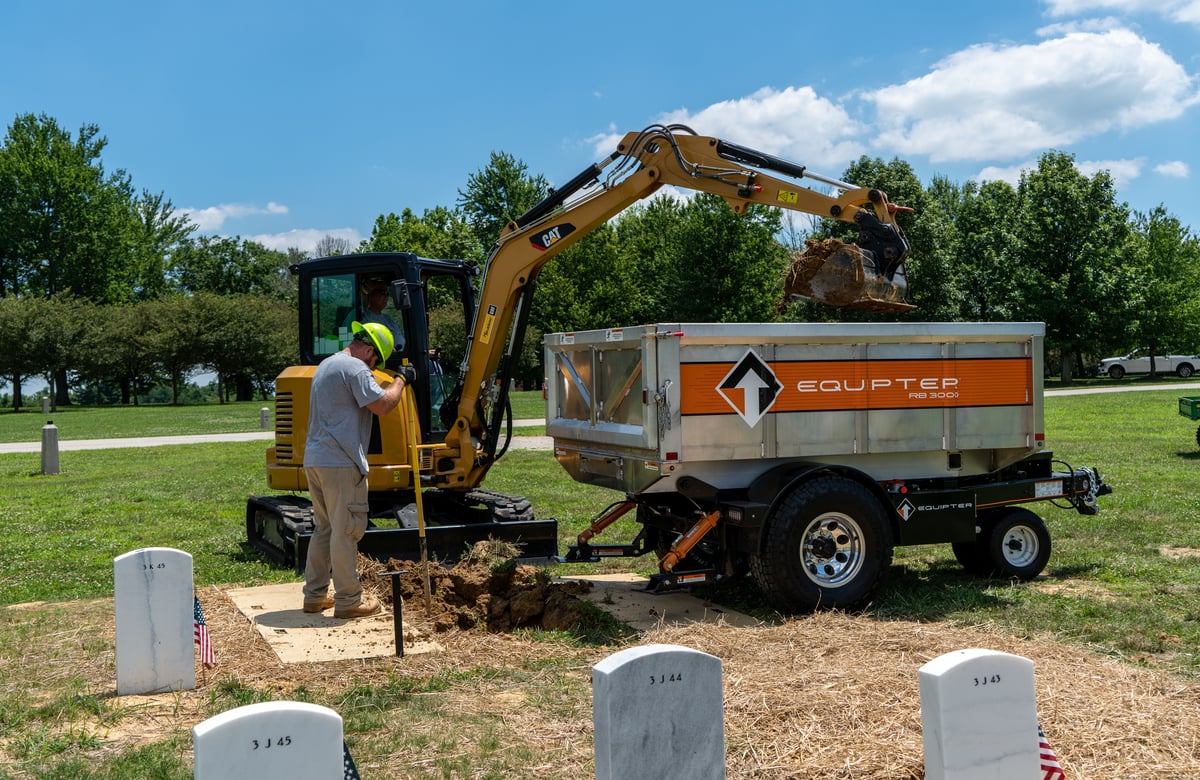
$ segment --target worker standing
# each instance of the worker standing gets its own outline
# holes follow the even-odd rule
[[[347,347],[323,360],[313,375],[308,428],[304,459],[304,470],[312,500],[314,528],[306,559],[303,611],[312,614],[333,607],[335,618],[356,618],[380,612],[380,601],[364,592],[357,575],[357,544],[367,529],[369,513],[366,452],[371,430],[371,415],[386,415],[399,404],[404,386],[415,379],[415,370],[405,365],[385,390],[374,378],[373,369],[384,363],[394,350],[393,333],[383,324],[352,322],[353,338]],[[330,582],[335,593],[329,595]]]

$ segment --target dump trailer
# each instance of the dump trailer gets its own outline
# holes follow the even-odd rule
[[[554,438],[554,456],[577,481],[610,488],[624,495],[596,518],[569,549],[567,559],[581,562],[654,553],[659,565],[650,587],[660,591],[751,574],[777,608],[789,612],[858,606],[871,598],[889,568],[895,545],[950,543],[957,558],[971,573],[1029,579],[1041,573],[1050,555],[1050,535],[1043,520],[1029,508],[1049,502],[1088,514],[1098,512],[1098,497],[1111,491],[1094,469],[1057,462],[1046,444],[1042,397],[1044,324],[1036,323],[714,324],[674,323],[546,335],[544,340],[547,376],[547,433]],[[639,530],[630,542],[600,543],[596,536],[632,511]]]

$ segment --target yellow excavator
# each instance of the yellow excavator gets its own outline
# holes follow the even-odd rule
[[[907,310],[905,264],[910,249],[885,193],[814,174],[798,164],[677,125],[655,125],[625,135],[607,159],[593,164],[506,226],[481,269],[469,261],[425,259],[409,253],[369,253],[314,259],[291,267],[298,279],[301,364],[284,369],[276,381],[275,444],[266,452],[268,485],[278,493],[248,499],[246,517],[248,540],[275,561],[302,567],[312,526],[303,462],[311,378],[318,362],[344,347],[351,337],[349,322],[366,314],[358,291],[380,280],[390,286],[392,312],[403,337],[392,360],[405,360],[417,368],[416,403],[419,425],[410,427],[405,404],[376,421],[368,454],[372,525],[358,547],[374,557],[416,558],[418,539],[441,559],[457,559],[471,543],[490,538],[517,542],[528,560],[557,556],[557,523],[534,518],[528,500],[481,488],[488,470],[507,449],[512,421],[508,397],[538,275],[551,258],[626,208],[667,186],[719,195],[739,215],[752,205],[768,205],[847,222],[858,227],[858,242],[815,241],[794,258],[784,284],[785,293],[840,307],[885,311]],[[451,300],[461,313],[465,351],[455,372],[437,362],[429,328],[430,309]],[[806,178],[826,186],[834,194],[824,194],[800,183]],[[376,373],[382,385],[391,380],[387,368]],[[423,518],[417,518],[417,489],[421,490]]]

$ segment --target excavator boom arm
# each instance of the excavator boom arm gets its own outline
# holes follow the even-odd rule
[[[461,370],[456,415],[446,442],[458,465],[450,482],[473,487],[480,483],[494,455],[501,411],[496,408],[490,422],[483,419],[486,398],[494,410],[506,392],[508,365],[501,366],[504,356],[519,349],[533,284],[542,268],[556,255],[634,203],[667,185],[720,195],[735,213],[742,214],[753,204],[768,205],[857,224],[864,235],[870,235],[875,253],[888,255],[888,266],[893,272],[903,264],[909,249],[883,191],[858,187],[810,173],[804,166],[713,137],[699,136],[686,127],[657,125],[626,134],[607,160],[590,166],[505,228],[486,262],[477,313]],[[821,194],[797,182],[807,177],[838,189],[839,195]],[[765,171],[792,177],[785,180]]]

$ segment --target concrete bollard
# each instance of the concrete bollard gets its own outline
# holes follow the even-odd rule
[[[42,414],[45,415],[49,413],[50,401],[49,396],[43,396],[41,399],[41,404]]]
[[[42,475],[56,475],[61,473],[60,466],[58,435],[58,430],[51,420],[46,422],[42,429],[41,470]]]
[[[270,429],[270,413],[268,407],[263,407],[260,411],[260,427],[265,430]]]

